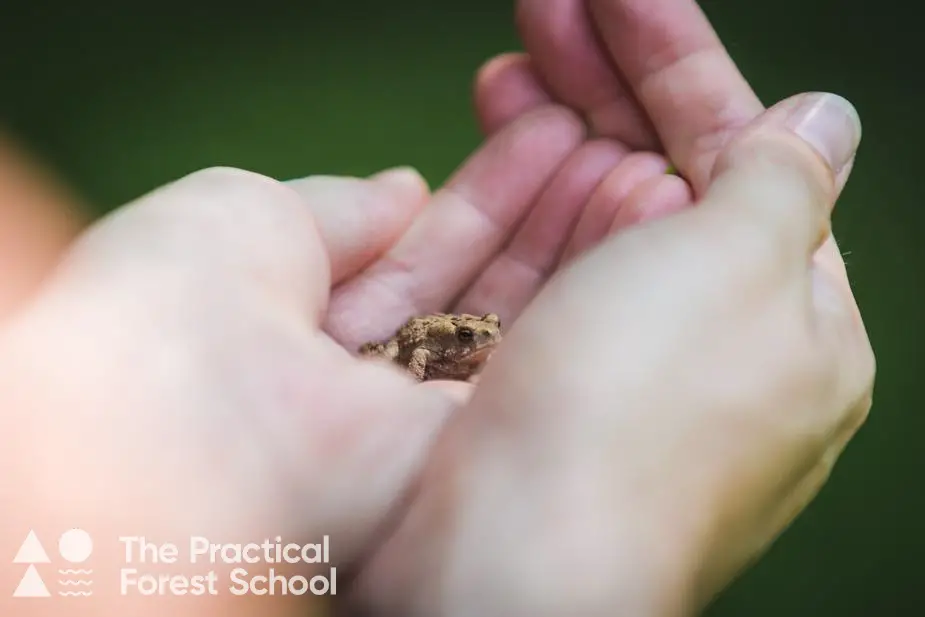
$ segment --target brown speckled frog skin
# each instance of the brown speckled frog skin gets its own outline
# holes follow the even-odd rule
[[[387,341],[365,343],[358,352],[361,356],[386,358],[404,368],[418,381],[441,380],[467,381],[477,375],[503,336],[499,317],[494,314],[478,315],[437,313],[410,319]]]

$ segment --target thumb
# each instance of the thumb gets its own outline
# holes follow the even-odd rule
[[[757,230],[757,234],[747,233],[745,237],[767,239],[760,245],[774,247],[768,256],[777,264],[787,263],[806,268],[809,259],[830,235],[832,208],[849,174],[861,136],[861,124],[855,108],[841,96],[825,93],[805,93],[788,98],[769,109],[741,132],[720,154],[713,170],[711,183],[702,202],[703,209],[733,225],[733,229]]]
[[[428,185],[418,172],[408,166],[385,170],[366,179],[336,176],[312,176],[287,182],[288,186],[296,191],[311,210],[320,235],[327,251],[331,266],[332,286],[352,276],[387,251],[404,232],[427,202],[430,195]]]

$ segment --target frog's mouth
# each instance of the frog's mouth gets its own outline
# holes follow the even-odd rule
[[[496,345],[492,343],[474,349],[466,354],[463,359],[466,363],[477,364],[487,361],[489,357],[495,349]]]

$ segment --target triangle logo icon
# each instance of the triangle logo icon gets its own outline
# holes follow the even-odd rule
[[[21,546],[13,561],[14,564],[23,564],[50,563],[50,560],[45,550],[35,534],[34,530],[31,530]]]
[[[47,587],[38,573],[34,565],[30,565],[22,579],[13,594],[13,597],[26,598],[49,597],[50,595]]]

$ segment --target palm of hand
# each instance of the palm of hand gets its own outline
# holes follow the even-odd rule
[[[636,223],[678,211],[692,205],[694,193],[704,190],[716,154],[727,137],[750,121],[763,109],[692,2],[652,3],[651,11],[640,10],[628,19],[607,14],[634,3],[591,2],[608,31],[603,36],[617,44],[598,46],[580,0],[564,0],[551,12],[547,2],[523,0],[519,5],[520,28],[530,56],[505,54],[482,67],[476,86],[476,112],[488,141],[454,175],[444,187],[430,196],[420,183],[415,188],[406,178],[404,199],[390,209],[368,209],[366,226],[358,235],[366,246],[361,257],[332,250],[332,292],[322,321],[323,332],[350,353],[364,342],[389,337],[406,318],[434,312],[498,313],[509,328],[556,270],[607,236]],[[416,386],[394,373],[397,384],[387,406],[396,409],[418,396],[430,396],[434,389]],[[459,396],[443,410],[446,412],[472,393],[469,384],[452,384]],[[656,4],[671,5],[676,12],[666,28]],[[310,179],[293,184],[308,194],[319,187],[321,179]],[[689,182],[668,174],[668,155]],[[324,215],[317,220],[329,248]],[[713,76],[710,85],[699,81],[702,70]],[[566,103],[568,108],[551,104],[554,99]]]
[[[499,313],[503,323],[511,324],[555,270],[620,228],[687,208],[706,187],[715,156],[730,136],[757,116],[764,108],[736,68],[695,3],[682,0],[647,2],[563,0],[552,5],[541,0],[521,0],[517,5],[520,31],[529,55],[507,53],[487,63],[479,73],[475,90],[476,113],[487,141],[429,201],[421,194],[413,211],[403,210],[406,217],[381,251],[353,270],[354,280],[337,280],[324,329],[350,350],[367,340],[387,337],[409,316],[438,312]],[[669,157],[684,178],[667,174]]]

